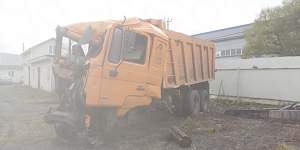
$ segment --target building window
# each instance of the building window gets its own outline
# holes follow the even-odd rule
[[[231,49],[231,56],[236,56],[236,49]]]
[[[217,51],[216,53],[216,57],[221,57],[221,51]]]
[[[226,50],[225,52],[225,56],[230,56],[230,50]]]
[[[14,77],[14,71],[9,71],[8,74],[10,77]]]
[[[238,56],[242,55],[242,49],[229,49],[225,50],[221,50],[216,52],[216,56],[219,57],[227,57],[234,56]]]
[[[225,50],[222,50],[221,52],[221,56],[225,56]]]
[[[236,51],[236,55],[241,55],[242,54],[242,50],[241,49],[237,49]]]

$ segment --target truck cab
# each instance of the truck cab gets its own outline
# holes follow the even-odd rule
[[[149,22],[154,20],[145,21],[135,18],[118,21],[113,21],[75,24],[64,27],[57,27],[56,32],[56,58],[53,67],[55,78],[56,92],[61,102],[58,110],[62,111],[67,116],[73,116],[72,119],[58,119],[61,120],[70,120],[64,124],[76,125],[86,123],[86,115],[90,120],[96,115],[108,113],[102,110],[109,110],[109,112],[118,117],[122,117],[130,110],[139,106],[149,105],[153,98],[160,99],[165,57],[167,50],[168,37],[161,30],[164,26],[163,22],[159,21],[154,25]],[[57,115],[56,119],[62,116]],[[52,112],[52,122],[54,117]]]

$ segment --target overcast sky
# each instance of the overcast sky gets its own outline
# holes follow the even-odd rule
[[[5,52],[18,54],[22,53],[22,43],[25,42],[25,49],[54,36],[54,30],[57,25],[65,25],[78,22],[91,21],[110,19],[122,19],[123,16],[130,17],[136,16],[144,19],[149,18],[156,18],[160,19],[167,18],[172,18],[170,29],[189,34],[195,34],[228,27],[245,24],[253,22],[263,8],[276,6],[281,4],[281,0],[151,0],[147,1],[139,0],[81,0],[83,1],[68,0],[0,0],[0,17],[1,21],[0,30],[0,52]]]

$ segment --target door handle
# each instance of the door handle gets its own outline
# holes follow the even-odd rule
[[[136,89],[136,90],[140,91],[144,91],[145,89],[146,88],[142,85],[138,85]]]

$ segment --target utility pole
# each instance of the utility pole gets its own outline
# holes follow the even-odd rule
[[[23,41],[22,46],[23,53],[25,50],[25,45]]]
[[[164,19],[166,23],[166,27],[169,31],[170,23],[172,22],[172,18],[164,18]]]

